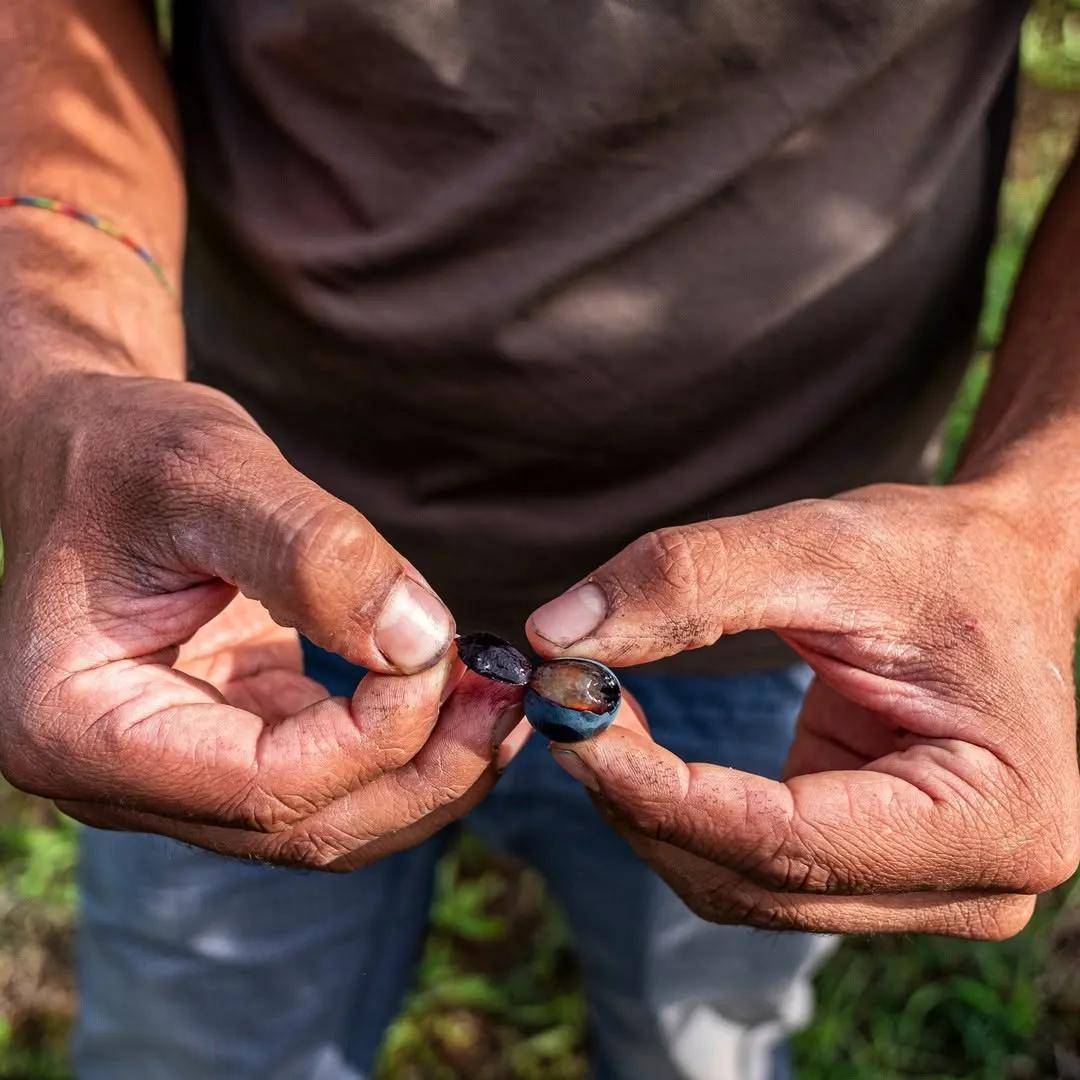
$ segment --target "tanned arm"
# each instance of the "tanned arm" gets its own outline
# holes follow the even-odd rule
[[[0,10],[0,193],[54,197],[111,220],[151,251],[172,282],[179,284],[185,222],[185,199],[176,111],[151,15],[137,0],[54,0],[48,4],[10,0]],[[38,378],[69,368],[180,377],[184,372],[183,338],[177,297],[164,290],[144,263],[107,234],[34,208],[14,207],[0,211],[0,408],[7,407]]]
[[[0,510],[7,564],[0,594],[0,768],[14,784],[57,800],[70,814],[94,825],[165,833],[224,853],[343,870],[420,841],[474,804],[494,782],[497,744],[520,717],[520,690],[465,676],[453,657],[451,616],[416,570],[359,514],[294,470],[241,407],[224,395],[185,381],[179,302],[141,260],[113,238],[76,221],[30,207],[0,209]],[[5,0],[0,18],[0,192],[58,199],[110,219],[152,252],[173,282],[179,282],[184,226],[184,200],[175,109],[150,19],[134,0]],[[332,699],[303,673],[296,629],[370,671],[351,701]]]

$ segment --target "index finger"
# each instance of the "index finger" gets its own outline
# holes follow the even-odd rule
[[[854,610],[869,618],[879,601],[866,571],[864,549],[844,539],[861,527],[858,510],[839,500],[809,500],[744,515],[655,530],[636,540],[578,584],[533,612],[525,626],[532,647],[542,656],[572,655],[595,659],[615,667],[644,664],[682,651],[710,646],[726,635],[757,629],[786,630],[805,627],[828,631],[844,627]]]
[[[398,770],[383,775],[289,827],[269,835],[246,830],[169,819],[157,815],[69,801],[60,802],[60,809],[79,820],[97,827],[159,833],[227,855],[316,869],[350,870],[422,841],[476,804],[495,782],[496,737],[521,715],[522,688],[469,675],[447,701],[437,725],[421,751]]]
[[[1002,791],[1009,787],[1004,765],[986,750],[942,739],[881,759],[865,769],[803,775],[781,782],[734,769],[706,764],[687,764],[641,732],[620,724],[596,739],[568,747],[586,771],[588,785],[637,831],[732,869],[773,890],[817,893],[909,892],[924,889],[992,889],[1025,893],[1041,892],[1059,883],[1055,869],[1042,867],[1033,854],[1037,840],[980,795],[980,788]]]
[[[462,666],[449,657],[415,676],[367,675],[352,698],[328,697],[276,722],[227,704],[215,687],[161,664],[122,661],[78,673],[65,680],[53,701],[55,740],[44,730],[38,739],[45,766],[33,789],[48,797],[116,805],[161,816],[265,832],[277,831],[311,814],[381,774],[407,762],[424,743],[438,719],[440,704],[460,678]],[[88,716],[86,702],[102,703]]]

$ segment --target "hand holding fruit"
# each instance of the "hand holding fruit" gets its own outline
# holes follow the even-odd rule
[[[162,833],[229,854],[343,870],[417,842],[477,802],[494,781],[497,744],[521,717],[521,688],[475,678],[453,659],[451,616],[415,570],[357,513],[293,470],[251,418],[228,397],[204,387],[169,380],[72,373],[53,379],[5,420],[6,468],[0,499],[8,562],[0,600],[0,767],[16,786],[58,800],[69,814],[97,826]],[[333,697],[302,674],[299,640],[295,629],[369,670],[351,701]]]
[[[589,786],[606,816],[699,914],[714,921],[822,931],[923,931],[987,938],[1007,936],[1025,925],[1037,894],[1070,877],[1080,856],[1080,798],[1071,671],[1075,569],[991,482],[942,488],[883,486],[647,535],[573,589],[533,614],[529,638],[542,655],[588,656],[616,666],[642,663],[749,628],[773,629],[812,666],[817,676],[804,705],[782,783],[712,765],[685,763],[652,741],[632,706],[625,704],[616,725],[597,739],[562,748],[555,758]]]

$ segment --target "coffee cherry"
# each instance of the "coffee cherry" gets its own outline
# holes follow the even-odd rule
[[[456,643],[459,657],[468,669],[484,677],[506,683],[525,686],[524,711],[526,717],[537,731],[552,741],[575,742],[594,737],[609,727],[621,703],[621,687],[618,679],[610,669],[596,661],[574,658],[560,658],[534,666],[514,645],[492,634],[484,632],[458,636]]]

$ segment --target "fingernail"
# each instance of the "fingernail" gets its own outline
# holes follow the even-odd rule
[[[554,749],[553,755],[557,763],[572,777],[591,791],[599,791],[599,786],[595,775],[574,751],[563,749]]]
[[[440,600],[420,585],[408,578],[403,578],[394,586],[379,617],[374,634],[375,643],[384,657],[402,672],[415,672],[427,668],[445,652],[449,644],[453,627],[451,616]]]
[[[493,753],[497,751],[504,741],[523,718],[522,704],[518,702],[502,711],[497,717],[492,729],[491,744]]]
[[[542,606],[534,612],[531,619],[533,627],[539,635],[558,646],[565,647],[571,645],[592,633],[605,619],[607,612],[607,601],[604,593],[598,585],[590,582],[571,590]]]

